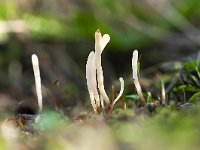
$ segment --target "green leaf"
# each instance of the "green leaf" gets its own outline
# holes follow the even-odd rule
[[[135,94],[131,95],[128,95],[124,97],[128,100],[138,101],[139,100],[139,96]]]
[[[184,92],[182,91],[189,92],[200,92],[200,89],[195,87],[191,85],[187,85],[183,84],[185,85],[181,85],[173,88],[173,91],[176,92]]]
[[[153,100],[152,96],[150,92],[147,92],[147,103],[152,103],[153,101]]]
[[[193,95],[192,96],[188,101],[188,102],[193,103],[195,103],[198,99],[199,97],[200,99],[200,92],[196,93]]]
[[[197,67],[195,67],[198,77],[200,80],[200,75],[199,68]]]
[[[184,69],[186,72],[195,71],[197,66],[199,69],[199,66],[200,62],[198,61],[188,61],[184,63]]]

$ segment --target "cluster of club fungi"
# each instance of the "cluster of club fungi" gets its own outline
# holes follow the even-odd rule
[[[87,85],[90,97],[92,107],[93,107],[94,112],[98,114],[102,112],[105,114],[111,113],[113,110],[114,106],[118,100],[119,100],[123,93],[124,89],[124,81],[122,77],[119,78],[120,83],[121,87],[120,91],[118,95],[114,100],[112,103],[107,94],[104,87],[104,80],[103,71],[101,63],[101,55],[104,49],[110,40],[110,36],[107,34],[102,35],[100,31],[98,29],[95,33],[95,51],[90,52],[90,53],[87,60],[86,69],[86,73]],[[139,96],[141,105],[145,107],[146,104],[139,81],[138,76],[138,51],[134,49],[132,60],[133,80],[136,90]]]
[[[114,106],[118,100],[119,100],[123,93],[124,89],[124,81],[122,77],[119,78],[120,84],[121,86],[120,91],[117,97],[111,102],[105,90],[104,85],[104,80],[103,71],[101,63],[101,55],[104,49],[110,40],[110,36],[107,34],[102,35],[100,31],[98,29],[95,33],[95,51],[90,52],[90,53],[87,60],[86,67],[86,73],[87,85],[91,102],[92,107],[95,113],[96,114],[100,114],[102,112],[106,115],[107,115],[113,112]],[[8,133],[15,133],[17,128],[18,129],[22,128],[25,124],[29,123],[30,120],[35,122],[38,118],[43,109],[42,98],[41,79],[40,75],[39,62],[38,58],[36,54],[32,54],[32,63],[35,80],[35,84],[37,96],[39,112],[39,114],[37,115],[32,116],[28,114],[18,114],[15,116],[11,117],[7,117],[5,121],[1,124],[1,129],[3,132],[6,131],[5,135],[7,135],[8,131],[10,132]],[[137,92],[139,96],[141,105],[145,107],[146,104],[141,88],[138,78],[138,52],[136,49],[133,53],[132,61],[133,79],[134,84]]]

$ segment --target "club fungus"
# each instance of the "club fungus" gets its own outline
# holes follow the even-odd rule
[[[93,51],[89,54],[86,66],[86,76],[88,89],[91,101],[92,106],[94,110],[96,113],[100,113],[101,109],[103,109],[103,111],[109,110],[111,112],[114,106],[114,105],[119,99],[122,95],[124,88],[124,82],[123,78],[119,78],[121,85],[121,89],[119,94],[112,104],[111,103],[109,98],[108,97],[104,87],[104,81],[103,70],[101,64],[101,55],[105,47],[110,40],[110,36],[108,34],[104,34],[103,37],[98,29],[95,33],[95,52]],[[104,105],[104,100],[107,106],[106,108]],[[98,90],[97,88],[98,86]]]
[[[134,50],[132,58],[132,65],[133,75],[133,79],[135,87],[140,99],[141,105],[144,106],[146,105],[145,99],[143,95],[142,91],[138,78],[138,51],[136,50]]]
[[[29,130],[29,127],[30,129],[29,123],[32,122],[33,118],[35,121],[41,116],[37,116],[28,114],[19,114],[9,117],[7,117],[3,123],[1,125],[1,131],[4,138],[9,141],[9,145],[10,143],[11,147],[16,140],[19,135],[20,128],[24,130],[22,131]],[[41,85],[41,81],[40,74],[38,57],[34,54],[32,56],[32,62],[35,79],[36,89],[38,99],[39,111],[40,113],[42,110],[42,96]],[[13,148],[14,147],[10,148],[13,149]]]
[[[100,106],[100,102],[98,93],[97,89],[96,76],[96,70],[95,61],[94,52],[92,52],[94,51],[90,52],[86,66],[86,70],[87,84],[90,97],[91,101],[91,104],[95,112],[96,113],[98,109],[99,111]]]
[[[32,62],[34,74],[35,80],[36,91],[37,95],[39,108],[39,112],[43,111],[42,110],[42,95],[41,84],[40,71],[39,66],[39,62],[38,58],[36,54],[33,54],[32,57]]]

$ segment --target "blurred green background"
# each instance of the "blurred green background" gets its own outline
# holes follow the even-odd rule
[[[141,67],[144,69],[156,64],[168,61],[173,61],[190,56],[198,52],[200,45],[200,5],[199,0],[115,0],[111,1],[107,0],[45,0],[0,0],[0,98],[5,100],[8,107],[8,99],[13,99],[17,102],[21,100],[35,99],[34,88],[34,81],[31,63],[31,54],[36,53],[40,60],[41,74],[44,87],[49,89],[54,97],[61,100],[61,105],[65,103],[75,105],[85,101],[85,97],[88,97],[85,76],[85,66],[88,55],[90,51],[94,50],[94,32],[99,28],[103,34],[107,33],[111,36],[111,40],[103,53],[102,61],[104,71],[106,88],[111,89],[110,84],[120,77],[128,78],[131,74],[131,59],[133,50],[138,49],[141,56]],[[44,93],[44,98],[49,96],[48,93]],[[60,86],[56,87],[55,82]]]

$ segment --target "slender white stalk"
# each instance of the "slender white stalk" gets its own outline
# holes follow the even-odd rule
[[[102,95],[100,95],[100,98],[101,106],[104,110],[105,107],[104,106],[104,101]]]
[[[95,72],[92,71],[92,63],[94,54],[93,50],[89,55],[87,60],[86,67],[86,75],[87,83],[88,91],[90,96],[91,104],[95,112],[96,112],[96,106],[95,99],[93,91],[93,87],[92,83],[93,85],[92,77]]]
[[[133,77],[134,82],[137,81],[138,81],[138,51],[136,50],[133,52],[132,63]]]
[[[120,91],[118,95],[113,102],[112,106],[113,108],[115,104],[119,99],[122,95],[124,90],[124,81],[122,77],[119,78],[121,86],[121,87]]]
[[[99,94],[97,88],[97,82],[96,75],[97,77],[96,72],[95,57],[94,53],[93,56],[92,63],[91,67],[92,65],[91,70],[93,73],[92,80],[91,78],[92,83],[93,91],[96,103],[97,110],[97,112],[99,108],[100,110],[100,101]]]
[[[107,104],[109,107],[110,103],[109,99],[104,88],[104,81],[103,72],[101,64],[101,54],[103,50],[102,48],[106,47],[105,46],[109,41],[108,35],[105,35],[103,39],[104,43],[103,47],[102,44],[102,36],[99,30],[98,29],[95,33],[95,61],[97,72],[97,76],[98,86],[100,93]]]
[[[166,104],[166,94],[165,89],[164,82],[165,81],[161,80],[161,94],[162,100],[164,104],[165,106]]]
[[[144,97],[142,93],[142,91],[138,78],[138,51],[136,50],[134,50],[132,59],[132,63],[133,77],[134,84],[136,88],[136,90],[140,98],[142,105],[145,105],[145,101]]]
[[[36,91],[38,99],[39,111],[40,113],[42,110],[42,106],[43,108],[42,103],[42,97],[41,82],[40,74],[39,65],[39,61],[37,55],[33,54],[32,57],[32,62],[34,74],[35,80]]]

